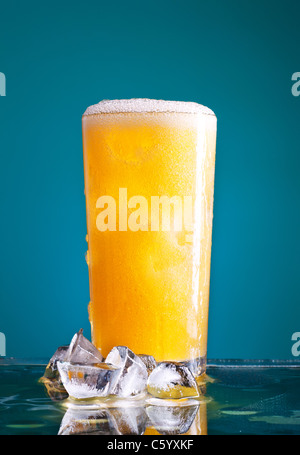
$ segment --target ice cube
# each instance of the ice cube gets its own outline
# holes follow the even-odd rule
[[[67,349],[68,351],[68,346],[62,346],[58,348],[49,361],[42,378],[40,378],[40,382],[42,382],[48,394],[52,401],[59,401],[64,399],[68,397],[68,394],[65,389],[60,378],[57,366],[57,361],[63,361],[66,355]]]
[[[127,347],[123,346],[117,346],[112,349],[106,358],[105,362],[114,366],[120,369],[119,373],[119,377],[113,388],[111,390],[111,394],[121,397],[128,397],[132,395],[136,395],[145,391],[148,377],[147,369],[143,361]]]
[[[65,359],[67,350],[68,350],[69,346],[62,346],[58,348],[49,361],[44,373],[44,378],[49,378],[47,379],[55,380],[59,378],[59,375],[57,367],[57,363],[58,361],[62,361]]]
[[[104,360],[102,355],[100,351],[86,338],[82,335],[83,329],[80,329],[79,332],[74,335],[72,339],[67,352],[64,360],[76,364],[83,364],[88,365],[96,363],[100,363]]]
[[[158,398],[174,398],[176,399],[186,397],[194,397],[199,396],[199,392],[196,381],[189,368],[176,362],[161,362],[152,372],[149,376],[147,384],[147,389],[150,394]]]
[[[148,406],[146,410],[149,418],[150,422],[159,433],[167,435],[183,434],[187,432],[191,426],[197,414],[200,405],[184,406],[163,406]]]
[[[155,369],[157,365],[156,361],[154,357],[150,355],[139,355],[138,357],[142,360],[145,365],[147,369],[148,375]]]
[[[100,363],[92,365],[75,364],[68,362],[58,362],[57,364],[61,379],[64,386],[69,395],[74,398],[79,399],[102,397],[109,395],[120,375],[120,369],[106,363]]]

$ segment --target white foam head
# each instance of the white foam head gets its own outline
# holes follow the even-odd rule
[[[193,102],[167,101],[163,100],[141,99],[124,99],[122,100],[103,100],[98,103],[87,108],[83,115],[109,114],[110,113],[182,113],[199,114],[214,115],[214,112],[210,109],[200,104]]]

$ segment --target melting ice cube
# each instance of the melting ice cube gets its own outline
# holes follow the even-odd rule
[[[158,398],[173,398],[194,397],[199,396],[199,392],[196,381],[191,371],[187,367],[175,362],[161,362],[152,372],[148,378],[147,389],[150,394]]]
[[[64,360],[76,364],[84,364],[86,365],[103,362],[103,357],[99,350],[86,338],[82,335],[83,329],[80,329],[79,332],[74,335],[72,339],[67,352]]]
[[[136,395],[142,392],[146,389],[148,375],[146,366],[145,366],[144,362],[127,347],[123,346],[117,346],[112,349],[106,358],[105,362],[114,366],[120,369],[119,374],[119,378],[111,390],[111,393],[120,397],[128,397],[132,395]]]
[[[139,355],[138,357],[142,360],[145,365],[147,369],[148,375],[155,369],[157,365],[156,361],[154,357],[150,355]]]
[[[120,376],[120,369],[106,363],[100,363],[92,365],[74,364],[67,362],[58,362],[57,365],[63,385],[71,397],[78,399],[104,397],[110,394]]]
[[[44,374],[44,378],[47,378],[52,380],[60,378],[59,377],[59,375],[57,367],[57,363],[58,361],[62,361],[65,359],[67,350],[68,350],[69,346],[62,346],[58,348],[49,361],[48,365],[46,367]]]

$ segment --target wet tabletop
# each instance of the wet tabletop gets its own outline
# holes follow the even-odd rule
[[[210,362],[207,371],[209,377],[200,400],[185,400],[178,406],[175,400],[163,400],[155,399],[146,403],[138,399],[114,402],[103,400],[99,403],[90,402],[80,403],[71,400],[63,394],[56,393],[50,397],[44,385],[38,379],[43,375],[46,363],[0,359],[0,435],[19,435],[27,434],[42,435],[73,434],[129,434],[194,435],[206,434],[210,435],[219,434],[259,434],[300,434],[300,363],[290,362],[272,362],[262,361],[254,363],[235,361],[226,361]]]

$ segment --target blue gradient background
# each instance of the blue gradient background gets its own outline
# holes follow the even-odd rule
[[[208,355],[212,358],[291,358],[292,332],[300,331],[299,282],[299,211],[300,179],[299,128],[300,98],[291,96],[292,74],[300,70],[299,53],[299,31],[300,1],[189,0],[119,1],[109,2],[89,0],[85,2],[55,1],[46,4],[39,1],[11,1],[1,5],[0,24],[0,71],[6,74],[8,96],[0,98],[1,204],[0,331],[6,334],[7,356],[26,357],[50,356],[58,345],[68,343],[74,332],[83,326],[85,335],[90,336],[87,308],[89,297],[87,267],[84,260],[86,231],[81,130],[81,116],[86,107],[103,99],[142,97],[199,102],[213,108],[218,118],[218,130]]]

